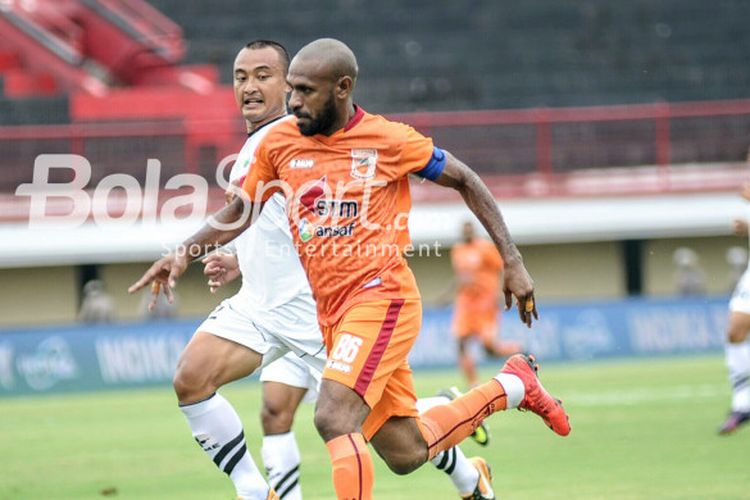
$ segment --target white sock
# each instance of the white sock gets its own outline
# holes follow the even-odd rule
[[[469,495],[474,492],[479,480],[479,472],[465,456],[458,446],[455,446],[438,454],[430,461],[439,469],[448,474],[455,487],[461,496]]]
[[[507,396],[507,409],[516,408],[519,406],[525,395],[525,388],[523,383],[519,377],[515,375],[507,373],[500,373],[494,377],[503,387]]]
[[[451,400],[447,397],[443,396],[433,396],[435,397],[420,398],[416,401],[416,405],[417,409],[420,414],[425,412],[430,409],[436,406],[450,403]]]
[[[750,411],[750,344],[746,341],[738,344],[727,343],[725,347],[726,357],[726,361],[729,373],[729,379],[732,386],[732,410],[745,412]]]
[[[302,495],[299,480],[300,474],[299,469],[301,461],[299,449],[293,431],[282,434],[264,436],[261,451],[269,482],[281,499],[286,500],[302,500]]]
[[[216,465],[230,477],[239,497],[251,499],[265,499],[269,491],[269,487],[248,452],[240,419],[231,404],[219,394],[215,394],[207,399],[193,404],[181,405],[180,409],[186,417],[194,438]]]

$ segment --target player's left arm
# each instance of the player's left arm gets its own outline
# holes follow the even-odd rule
[[[476,173],[450,153],[436,148],[435,153],[423,176],[442,186],[453,188],[460,193],[469,208],[476,216],[485,228],[500,252],[505,265],[504,274],[504,289],[506,310],[512,306],[512,296],[516,297],[520,318],[527,326],[531,326],[533,319],[539,319],[534,296],[534,283],[524,265],[522,256],[512,239],[501,212],[488,188]],[[445,158],[436,158],[441,152]],[[431,172],[430,165],[434,166]]]

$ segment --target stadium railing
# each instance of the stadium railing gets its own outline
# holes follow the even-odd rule
[[[416,113],[389,115],[394,119],[408,123],[434,138],[436,144],[452,152],[479,172],[498,196],[567,196],[683,192],[727,191],[736,189],[740,176],[747,172],[746,156],[750,139],[750,100],[680,103],[665,103],[619,106]],[[238,150],[244,139],[242,122],[235,116],[210,120],[185,118],[142,121],[135,119],[122,121],[0,127],[0,192],[12,193],[20,183],[30,182],[35,158],[42,153],[70,153],[85,156],[92,166],[92,184],[111,173],[126,173],[143,180],[148,158],[160,159],[163,177],[183,173],[201,174],[214,186],[216,166],[222,159]],[[423,185],[415,185],[416,200],[439,200],[446,194]]]

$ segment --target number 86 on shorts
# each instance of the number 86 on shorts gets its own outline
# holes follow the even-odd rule
[[[352,363],[356,357],[362,345],[363,341],[362,339],[347,333],[345,333],[340,335],[333,351],[331,355],[331,359],[348,363]]]

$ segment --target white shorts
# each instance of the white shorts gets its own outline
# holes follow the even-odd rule
[[[733,312],[738,312],[750,315],[750,267],[744,273],[739,281],[729,302],[729,309]]]
[[[310,367],[304,360],[293,353],[287,353],[287,354],[271,363],[263,368],[260,374],[260,382],[277,382],[289,386],[308,389],[303,399],[304,402],[313,403],[317,399],[318,389],[322,373]]]
[[[260,313],[243,306],[243,298],[236,295],[223,301],[196,330],[206,332],[237,343],[255,351],[262,355],[262,364],[263,368],[290,352],[296,354],[313,372],[322,373],[326,359],[326,354],[314,309],[311,312],[309,306],[302,307],[292,302],[266,312]]]

